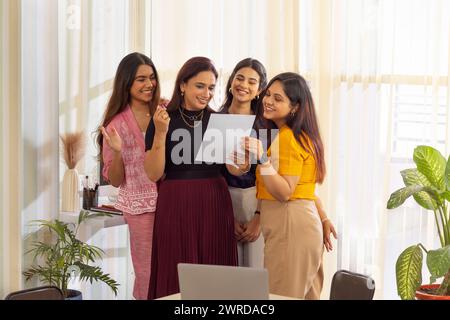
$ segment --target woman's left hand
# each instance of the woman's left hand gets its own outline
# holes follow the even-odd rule
[[[326,250],[329,252],[333,250],[333,247],[331,239],[331,234],[333,234],[334,238],[337,239],[337,234],[334,226],[330,220],[326,218],[326,220],[322,222],[323,232],[323,239]]]
[[[260,160],[262,156],[264,151],[262,143],[259,139],[252,137],[244,137],[242,143],[242,147],[251,154],[258,160]]]
[[[255,214],[253,218],[248,222],[246,223],[244,232],[242,235],[242,242],[253,242],[257,240],[260,235],[261,231],[260,224],[260,218],[258,214]]]

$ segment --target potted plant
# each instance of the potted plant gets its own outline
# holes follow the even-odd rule
[[[82,210],[79,215],[78,222],[68,224],[56,219],[52,221],[44,220],[36,220],[31,223],[48,229],[52,237],[50,243],[37,241],[32,244],[32,248],[26,253],[34,253],[34,260],[41,259],[42,263],[33,265],[22,273],[27,281],[36,276],[45,283],[59,287],[62,291],[66,299],[70,300],[75,299],[81,299],[81,292],[69,289],[68,284],[73,277],[78,275],[81,281],[100,281],[106,283],[113,291],[117,295],[119,284],[107,274],[103,273],[100,267],[89,265],[104,255],[103,250],[95,246],[87,244],[77,239],[77,235],[80,224],[89,219],[100,216],[109,216],[109,214],[103,213],[92,213]]]
[[[450,191],[450,156],[447,162],[440,152],[430,146],[419,146],[414,149],[413,159],[417,167],[401,171],[405,187],[398,190],[391,194],[387,204],[388,209],[398,208],[411,195],[419,205],[428,210],[433,211],[441,247],[434,250],[428,250],[420,243],[409,247],[400,254],[396,263],[396,277],[398,294],[403,299],[450,299],[450,221],[449,213]],[[423,251],[426,255],[426,264],[431,275],[430,280],[431,285],[422,285],[422,275]],[[444,278],[440,284],[434,284],[439,278]]]

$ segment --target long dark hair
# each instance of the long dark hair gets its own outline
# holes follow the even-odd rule
[[[183,98],[180,87],[182,83],[187,83],[190,79],[194,77],[201,72],[210,71],[214,74],[216,79],[218,78],[218,73],[213,63],[209,58],[203,57],[194,57],[186,61],[181,68],[178,73],[175,84],[172,96],[170,101],[167,106],[167,111],[174,111],[178,109],[182,104]]]
[[[280,81],[285,93],[289,99],[292,107],[299,106],[294,116],[288,115],[286,120],[286,124],[293,132],[296,139],[302,147],[313,155],[316,162],[316,180],[319,184],[323,182],[326,172],[323,143],[321,137],[313,100],[308,84],[303,77],[296,73],[286,72],[278,75],[271,79],[263,93],[262,91],[262,96],[265,96],[267,89],[276,81]],[[269,120],[268,127],[274,128],[275,124]],[[308,142],[308,137],[311,142],[312,146]],[[262,102],[260,107],[262,109]]]
[[[259,81],[259,85],[258,90],[261,90],[265,88],[267,84],[267,75],[266,70],[263,64],[259,61],[255,59],[250,58],[246,58],[238,63],[233,70],[228,80],[226,87],[225,94],[226,94],[224,102],[221,108],[221,111],[227,111],[231,105],[233,99],[233,95],[230,91],[231,85],[237,72],[243,68],[248,67],[252,69],[257,72],[260,78]],[[258,105],[258,99],[251,100],[251,109],[255,115],[259,116],[258,115],[259,110]]]
[[[99,157],[101,160],[101,156],[103,147],[103,136],[100,130],[101,125],[102,126],[106,127],[116,115],[124,111],[131,100],[130,90],[133,84],[138,68],[142,65],[147,65],[152,67],[156,80],[156,86],[153,90],[153,96],[149,104],[149,111],[152,116],[160,100],[160,89],[158,73],[154,64],[150,58],[143,54],[135,52],[124,57],[119,64],[115,75],[112,93],[107,106],[102,123],[97,132],[97,136],[96,140],[99,147]]]

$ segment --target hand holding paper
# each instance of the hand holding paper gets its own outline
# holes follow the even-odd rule
[[[235,165],[234,160],[237,160],[241,164],[245,163],[245,151],[241,142],[242,138],[250,136],[255,118],[254,115],[219,114],[218,114],[212,114],[209,121],[207,129],[203,136],[203,140],[199,150],[194,161],[202,161],[208,163],[225,163]]]

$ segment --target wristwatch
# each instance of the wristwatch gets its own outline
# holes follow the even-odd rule
[[[264,151],[261,157],[262,158],[258,160],[257,163],[260,164],[264,164],[268,162],[269,160],[266,153]]]

